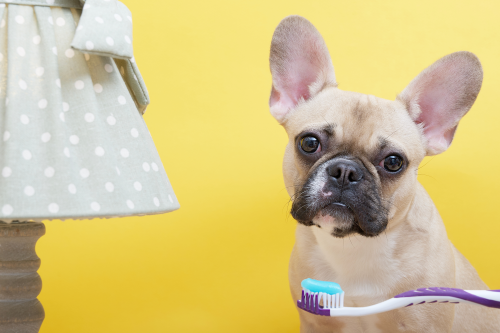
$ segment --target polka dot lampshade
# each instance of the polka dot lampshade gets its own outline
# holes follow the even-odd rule
[[[82,8],[79,0],[53,0],[50,7],[47,0],[31,0],[35,5],[0,5],[0,220],[5,222],[55,219],[109,217],[165,213],[177,209],[179,205],[142,116],[150,100],[132,55],[131,40],[131,15],[125,6],[117,1],[88,0],[82,12],[75,9]]]

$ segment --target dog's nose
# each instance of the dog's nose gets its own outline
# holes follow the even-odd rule
[[[363,173],[360,167],[355,162],[348,160],[343,159],[338,161],[327,167],[326,172],[327,170],[328,175],[340,185],[345,186],[359,182],[363,177]]]

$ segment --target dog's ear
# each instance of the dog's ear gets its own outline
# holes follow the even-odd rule
[[[269,103],[272,115],[282,124],[287,114],[299,103],[312,97],[328,85],[335,85],[335,74],[328,50],[321,35],[309,21],[299,16],[289,16],[281,21],[275,31],[272,39],[270,55],[270,66],[272,77],[272,89]]]
[[[483,76],[482,67],[477,57],[469,52],[456,52],[440,59],[420,73],[404,90],[398,97],[406,106],[410,115],[415,122],[422,125],[425,138],[427,155],[434,155],[445,151],[451,143],[460,120],[472,106],[480,90]]]

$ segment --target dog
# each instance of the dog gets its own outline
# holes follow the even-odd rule
[[[321,35],[309,21],[299,16],[290,16],[281,21],[273,35],[270,54],[272,88],[269,102],[271,114],[285,129],[290,139],[284,153],[283,170],[285,184],[292,201],[291,215],[297,220],[296,239],[289,265],[289,279],[293,301],[301,298],[301,281],[306,278],[338,282],[345,292],[345,306],[359,307],[373,305],[406,291],[426,287],[451,287],[473,290],[488,289],[470,263],[449,241],[443,222],[432,200],[417,180],[417,168],[424,157],[444,152],[451,143],[460,120],[472,106],[481,88],[483,73],[478,57],[469,52],[457,52],[443,57],[422,72],[392,101],[368,95],[338,89],[333,66],[325,43]],[[300,310],[301,332],[500,332],[500,310],[466,304],[423,304],[363,317],[322,317]]]

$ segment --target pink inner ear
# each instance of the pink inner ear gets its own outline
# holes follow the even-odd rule
[[[456,103],[455,97],[456,91],[452,84],[447,86],[446,82],[439,82],[443,80],[440,75],[436,75],[433,79],[429,81],[420,96],[419,104],[421,112],[416,122],[424,124],[424,132],[429,143],[437,148],[445,149],[451,144],[456,127],[462,115],[458,112],[454,112],[454,107]]]
[[[302,99],[307,100],[311,97],[311,93],[309,87],[319,79],[324,66],[329,65],[322,63],[319,55],[314,52],[319,50],[312,40],[308,40],[305,44],[303,53],[295,54],[286,62],[285,72],[276,78],[270,102],[271,106],[277,102],[289,109],[293,108]]]

